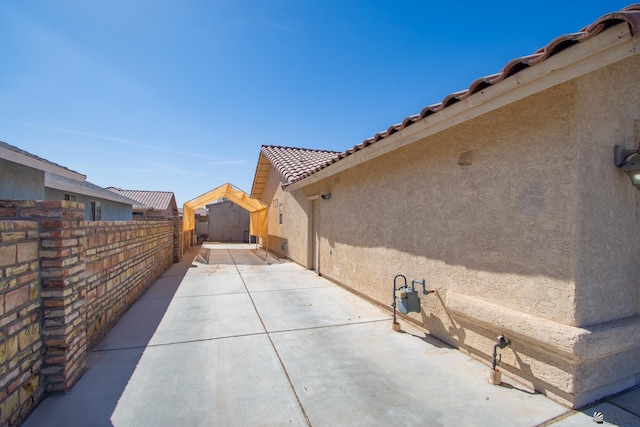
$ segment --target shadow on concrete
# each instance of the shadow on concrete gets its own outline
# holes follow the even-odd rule
[[[198,252],[199,247],[193,247],[185,254],[182,261],[173,265],[162,274],[130,308],[110,331],[87,354],[87,370],[70,391],[64,394],[50,395],[41,402],[23,424],[23,427],[35,427],[49,425],[52,418],[65,427],[84,426],[112,426],[111,417],[149,342],[155,333],[169,306],[175,293],[189,270],[194,267],[193,261]]]
[[[263,249],[255,248],[255,244],[247,244],[243,249],[232,249],[223,244],[205,243],[198,251],[194,259],[194,262],[207,265],[262,265],[281,264],[289,261],[280,257],[279,255],[271,251],[268,252]],[[247,256],[252,253],[255,256]]]

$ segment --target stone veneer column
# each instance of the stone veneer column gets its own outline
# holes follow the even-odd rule
[[[181,261],[183,255],[182,232],[182,228],[183,224],[182,219],[178,218],[173,218],[173,254],[174,252],[173,261],[175,263]]]
[[[86,244],[86,230],[84,226],[84,206],[80,203],[64,201],[37,201],[33,210],[22,210],[20,216],[38,221],[40,226],[41,294],[43,309],[43,338],[45,343],[44,366],[42,370],[46,392],[65,391],[69,389],[85,370],[87,346],[85,308],[85,286],[84,273],[85,269],[84,252]]]

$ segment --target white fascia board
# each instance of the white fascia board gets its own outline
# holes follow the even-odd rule
[[[0,147],[0,158],[29,167],[47,172],[50,172],[71,179],[78,181],[85,181],[87,176],[60,166],[57,166],[17,152]]]
[[[45,180],[45,187],[58,190],[67,192],[71,194],[83,195],[93,197],[97,197],[101,199],[108,199],[103,195],[99,195],[95,192],[88,189],[83,188],[81,189],[77,187],[58,182],[53,182],[49,180]]]
[[[80,188],[62,183],[58,182],[54,182],[45,179],[45,187],[58,190],[67,192],[71,194],[77,195],[81,195],[114,202],[133,205],[129,199],[125,197],[119,195],[113,192],[113,198],[110,194],[105,194],[94,191],[88,188]]]
[[[356,152],[305,178],[285,187],[285,192],[302,188],[355,166],[487,113],[598,69],[640,53],[640,38],[632,36],[628,24],[624,23],[611,28],[596,36],[563,51],[498,83],[472,95],[393,134]]]

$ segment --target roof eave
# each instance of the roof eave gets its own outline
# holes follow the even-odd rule
[[[119,203],[125,204],[133,206],[133,200],[129,200],[123,196],[113,195],[116,197],[110,197],[110,195],[99,193],[86,188],[81,189],[77,187],[72,186],[57,182],[46,181],[45,187],[67,192],[74,194],[80,194],[85,196],[92,197],[97,199],[106,200]]]
[[[629,23],[621,23],[597,35],[571,47],[533,66],[526,68],[503,80],[454,103],[373,143],[363,144],[362,148],[349,150],[342,154],[340,160],[329,164],[318,171],[292,183],[283,185],[284,191],[292,191],[317,182],[360,164],[487,113],[552,87],[634,55],[640,52],[640,36],[633,36]]]
[[[53,173],[71,179],[82,181],[86,180],[86,175],[81,174],[61,166],[56,165],[52,163],[37,159],[37,158],[4,148],[0,146],[0,158],[16,163],[46,172]]]

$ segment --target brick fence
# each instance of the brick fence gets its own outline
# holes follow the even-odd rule
[[[168,221],[134,221],[130,222],[86,222],[87,242],[85,253],[86,310],[88,345],[93,345],[110,329],[124,311],[141,296],[151,283],[173,263],[173,223]]]
[[[43,342],[40,338],[42,317],[40,300],[39,279],[38,245],[39,239],[38,223],[33,221],[0,221],[0,425],[4,426],[13,419],[20,419],[27,415],[43,395],[43,389],[40,371],[43,362],[42,355]]]
[[[0,425],[18,425],[46,393],[68,390],[85,371],[87,349],[100,339],[166,268],[181,258],[180,224],[178,220],[156,221],[84,222],[84,205],[75,202],[61,201],[0,201],[0,349]]]

